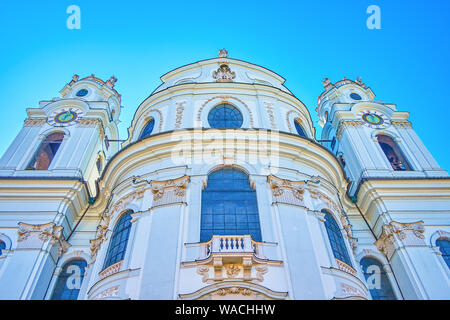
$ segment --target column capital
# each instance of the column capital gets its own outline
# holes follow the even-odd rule
[[[393,221],[388,224],[383,226],[381,235],[375,243],[378,249],[388,257],[390,260],[396,250],[402,247],[413,246],[426,246],[424,239],[424,230],[423,221],[420,221],[412,223],[402,223]]]

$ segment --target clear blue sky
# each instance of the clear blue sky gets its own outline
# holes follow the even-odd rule
[[[86,0],[32,1],[2,0],[0,15],[0,55],[1,129],[0,154],[4,152],[21,128],[26,117],[25,108],[37,107],[39,101],[59,96],[59,92],[75,73],[83,77],[92,73],[106,80],[113,74],[119,79],[115,87],[122,95],[123,110],[120,127],[121,138],[127,138],[127,129],[138,106],[159,84],[161,75],[181,65],[217,56],[218,49],[225,47],[231,57],[261,65],[287,78],[286,85],[309,109],[315,123],[318,139],[320,132],[315,112],[317,97],[322,91],[321,79],[328,77],[334,82],[346,77],[354,80],[358,75],[375,92],[378,100],[397,104],[398,110],[410,112],[413,127],[441,166],[450,170],[449,144],[450,138],[448,115],[450,29],[450,1],[353,0],[341,1],[279,1],[245,0],[211,1],[114,1]],[[81,30],[69,30],[66,26],[66,8],[73,3],[81,8]],[[373,3],[381,8],[381,30],[369,30],[366,26],[366,9]]]

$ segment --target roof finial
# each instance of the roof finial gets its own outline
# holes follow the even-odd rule
[[[224,58],[228,58],[228,52],[224,47],[223,49],[219,49],[219,57]]]
[[[107,85],[112,88],[114,88],[115,83],[117,82],[117,78],[113,76],[111,76],[109,80],[106,82],[106,86]]]

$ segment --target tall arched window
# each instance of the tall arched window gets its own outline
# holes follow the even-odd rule
[[[47,170],[56,154],[64,138],[64,132],[56,132],[47,136],[41,144],[39,148],[27,166],[27,170]]]
[[[363,273],[373,300],[396,300],[391,284],[384,269],[382,264],[377,260],[373,258],[369,257],[365,257],[360,261]]]
[[[436,246],[438,246],[444,260],[449,268],[450,268],[450,241],[446,239],[441,238],[436,241]]]
[[[152,131],[153,131],[155,122],[153,118],[146,123],[146,124],[139,137],[139,139],[142,139],[147,137],[151,135]]]
[[[397,144],[391,137],[385,135],[377,135],[377,140],[381,148],[385,154],[389,162],[394,170],[399,171],[407,171],[412,170],[410,166]]]
[[[211,110],[208,115],[208,121],[211,128],[226,129],[240,128],[243,123],[243,118],[241,112],[235,107],[228,104],[220,104]]]
[[[0,240],[0,257],[2,254],[2,250],[6,249],[6,245],[5,242]]]
[[[124,259],[130,231],[131,227],[131,218],[132,209],[124,213],[119,219],[116,224],[113,230],[111,238],[107,252],[104,266],[103,270],[104,269]]]
[[[306,137],[306,135],[303,128],[300,123],[300,120],[299,119],[295,119],[294,122],[296,130],[299,136],[304,137]]]
[[[79,293],[84,277],[85,271],[87,264],[85,260],[81,259],[76,259],[68,262],[64,265],[56,283],[55,288],[51,297],[51,300],[77,300]]]
[[[239,170],[232,168],[224,168],[213,172],[208,177],[208,182],[207,186],[202,192],[201,233],[200,237],[202,242],[209,241],[213,235],[245,235],[250,234],[253,240],[257,241],[261,241],[261,235],[256,193],[250,185],[247,174]]]
[[[351,266],[352,266],[350,258],[340,229],[337,223],[331,214],[325,210],[322,210],[323,213],[325,213],[325,225],[327,232],[330,244],[332,248],[333,254],[335,258]]]

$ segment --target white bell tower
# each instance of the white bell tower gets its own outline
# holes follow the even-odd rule
[[[118,139],[118,128],[121,97],[114,88],[117,78],[111,77],[106,83],[93,75],[82,79],[74,75],[72,81],[65,86],[61,91],[62,98],[55,98],[49,101],[41,101],[38,108],[27,108],[27,117],[23,127],[0,161],[0,176],[19,177],[43,177],[49,178],[62,177],[79,178],[88,183],[91,194],[95,194],[95,181],[100,175],[108,160],[118,149],[118,143],[109,141]]]
[[[44,299],[51,277],[55,270],[59,257],[81,241],[77,236],[71,237],[78,224],[97,195],[96,181],[102,173],[109,158],[117,152],[118,148],[117,142],[108,143],[108,139],[118,141],[118,118],[120,114],[120,96],[114,88],[116,80],[113,76],[105,82],[92,75],[82,80],[76,75],[61,91],[62,98],[55,98],[49,101],[41,101],[39,107],[27,109],[28,117],[19,133],[0,161],[0,233],[11,241],[14,252],[2,270],[2,287],[9,289],[0,291],[0,299]],[[19,265],[21,272],[16,272]]]
[[[447,171],[441,169],[415,132],[409,120],[409,113],[397,111],[396,105],[374,100],[375,94],[359,79],[353,81],[345,78],[333,85],[327,78],[323,82],[325,90],[319,97],[317,110],[320,120],[320,124],[323,128],[322,139],[328,141],[326,145],[338,158],[343,166],[351,182],[349,195],[354,196],[362,180],[368,178],[411,178],[448,177]]]
[[[375,94],[359,79],[354,81],[345,79],[333,84],[327,78],[323,82],[326,90],[319,96],[317,109],[323,129],[322,140],[328,140],[327,147],[337,156],[345,170],[349,182],[348,193],[361,216],[355,217],[353,222],[357,229],[367,226],[371,229],[360,233],[359,238],[362,245],[376,247],[388,260],[402,290],[404,299],[443,299],[448,288],[448,279],[440,258],[436,254],[436,250],[425,240],[432,234],[441,230],[448,230],[448,215],[450,206],[448,195],[450,184],[447,171],[441,169],[415,132],[409,119],[409,112],[398,112],[395,105],[374,100]]]

